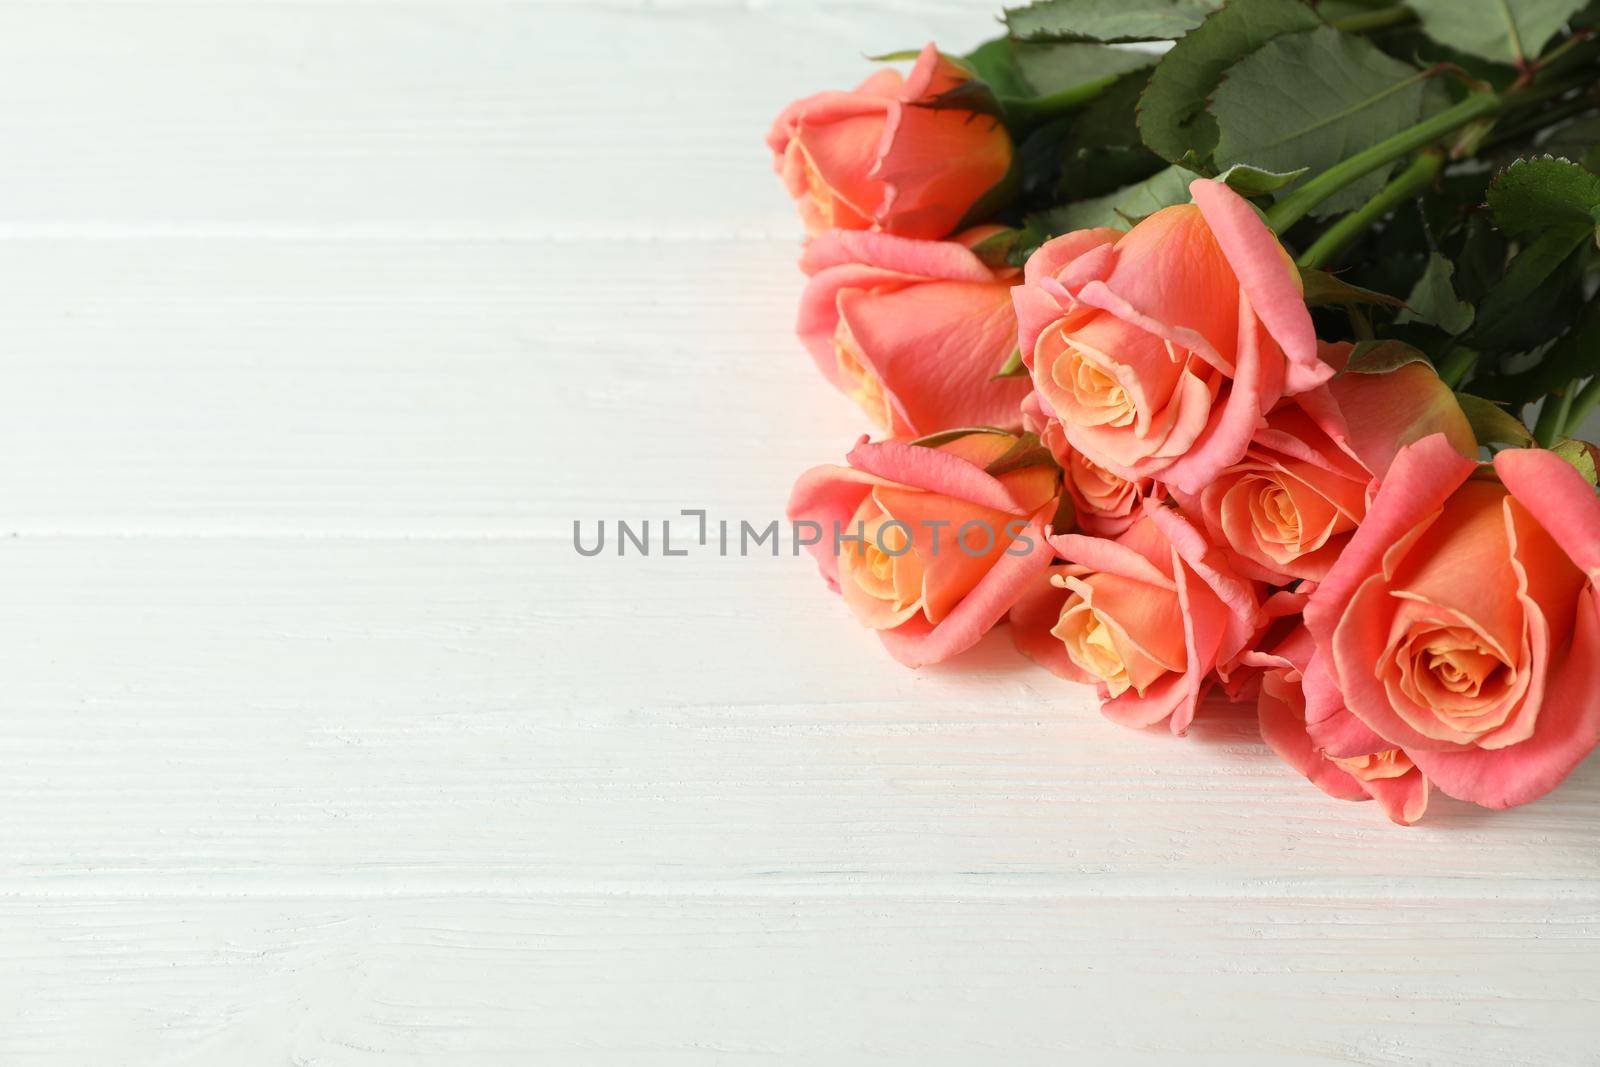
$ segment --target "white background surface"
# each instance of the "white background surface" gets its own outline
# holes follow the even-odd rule
[[[767,123],[787,98],[863,77],[862,54],[939,41],[961,48],[994,31],[989,0],[952,2],[7,3],[0,7],[0,534],[0,1062],[7,1064],[1019,1064],[1134,1061],[1513,1064],[1594,1063],[1600,1054],[1600,768],[1591,760],[1553,797],[1505,815],[1438,799],[1421,828],[1391,828],[1373,806],[1329,801],[1260,747],[1248,717],[1211,717],[1184,739],[1124,731],[1101,720],[1085,695],[1022,663],[997,634],[955,668],[911,673],[892,664],[800,559],[578,558],[570,544],[573,518],[776,517],[799,470],[841,456],[862,426],[791,339],[798,229],[761,144]]]

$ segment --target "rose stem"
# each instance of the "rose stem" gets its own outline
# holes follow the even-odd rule
[[[1545,395],[1534,429],[1534,437],[1539,446],[1547,448],[1553,444],[1567,422],[1573,398],[1573,393],[1569,385],[1560,391]]]
[[[1428,149],[1421,153],[1402,171],[1362,207],[1346,215],[1334,223],[1304,251],[1297,261],[1300,267],[1309,269],[1321,267],[1330,261],[1368,228],[1434,181],[1444,166],[1444,153],[1437,149]]]
[[[1402,4],[1362,13],[1335,20],[1331,23],[1335,28],[1345,32],[1358,33],[1384,29],[1411,22],[1417,16],[1408,8]]]
[[[1275,232],[1282,234],[1318,204],[1346,186],[1382,166],[1424,147],[1467,124],[1495,113],[1504,105],[1504,99],[1495,93],[1481,92],[1470,95],[1453,106],[1406,130],[1353,155],[1312,178],[1290,193],[1267,212],[1267,222]]]
[[[1569,437],[1578,431],[1589,413],[1600,401],[1600,374],[1598,374],[1573,396],[1561,434]]]

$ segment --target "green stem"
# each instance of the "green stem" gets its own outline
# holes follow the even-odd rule
[[[1111,75],[1077,85],[1046,95],[1032,98],[1008,97],[1001,99],[1002,108],[1011,124],[1025,127],[1037,125],[1080,109],[1095,99],[1108,87],[1120,79],[1120,75]]]
[[[1473,349],[1463,346],[1454,347],[1438,362],[1437,371],[1441,380],[1453,390],[1462,383],[1478,359],[1479,353]]]
[[[1561,433],[1564,436],[1572,436],[1579,430],[1590,412],[1600,401],[1600,375],[1597,375],[1573,395]]]
[[[1332,26],[1344,32],[1359,33],[1388,28],[1397,25],[1405,24],[1415,19],[1415,14],[1403,4],[1374,10],[1332,21]]]
[[[1366,204],[1335,222],[1305,250],[1298,260],[1299,266],[1309,269],[1323,266],[1374,224],[1415,194],[1432,183],[1444,166],[1444,154],[1435,148],[1421,153]]]
[[[1267,222],[1275,232],[1282,234],[1318,204],[1351,183],[1381,167],[1430,144],[1467,124],[1496,112],[1503,104],[1502,98],[1496,94],[1484,92],[1470,95],[1455,105],[1406,130],[1345,159],[1305,182],[1286,196],[1267,212]]]
[[[1537,60],[1537,70],[1540,75],[1563,72],[1567,68],[1581,65],[1593,59],[1600,44],[1594,31],[1585,29],[1574,32],[1569,38],[1547,52]]]
[[[1534,437],[1540,447],[1548,448],[1554,443],[1567,423],[1571,405],[1573,401],[1573,393],[1569,388],[1560,392],[1546,395],[1534,428]]]

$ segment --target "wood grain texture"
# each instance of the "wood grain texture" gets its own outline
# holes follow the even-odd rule
[[[571,522],[672,519],[682,507],[760,525],[777,516],[799,470],[839,458],[863,428],[858,413],[820,381],[792,336],[798,230],[760,140],[788,97],[861,78],[861,54],[937,40],[961,48],[994,31],[988,0],[839,2],[135,2],[0,3],[2,288],[0,413],[0,1062],[34,1064],[690,1064],[755,1060],[837,1064],[1224,1062],[1539,1064],[1593,1062],[1600,972],[1600,766],[1591,761],[1545,801],[1493,816],[1441,798],[1421,828],[1393,829],[1371,806],[1329,801],[1263,750],[1247,712],[1213,707],[1184,740],[1103,723],[1084,692],[1028,667],[998,633],[951,668],[903,671],[792,556],[578,557]]]
[[[0,903],[0,947],[33,971],[28,987],[1,987],[9,1063],[101,1063],[112,1046],[119,1062],[223,1063],[687,1065],[736,1060],[824,1063],[964,1065],[989,1062],[1415,1064],[1474,1062],[1529,1066],[1588,1062],[1593,1049],[1595,905],[1492,900],[1403,902],[1374,907],[1335,901],[1260,900],[1249,908],[1181,896],[1110,900],[912,893],[849,898],[791,894],[487,896],[57,902],[24,908]]]

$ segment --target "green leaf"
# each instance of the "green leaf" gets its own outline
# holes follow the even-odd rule
[[[1426,96],[1425,74],[1384,54],[1365,41],[1326,27],[1276,38],[1230,68],[1208,105],[1220,131],[1214,156],[1220,166],[1237,161],[1283,172],[1304,166],[1318,172],[1418,123]],[[1351,210],[1365,203],[1382,187],[1393,164],[1375,170],[1322,202],[1314,211],[1317,216]]]
[[[1431,253],[1423,274],[1405,301],[1407,306],[1397,319],[1397,323],[1420,322],[1435,325],[1452,335],[1461,334],[1471,326],[1474,319],[1474,308],[1457,297],[1452,284],[1454,265],[1441,254]]]
[[[1551,228],[1527,245],[1515,256],[1503,277],[1480,302],[1472,337],[1475,344],[1486,349],[1520,350],[1550,339],[1568,320],[1551,312],[1581,279],[1580,264],[1574,254],[1587,239],[1589,232],[1580,226]]]
[[[1468,420],[1474,434],[1481,447],[1496,443],[1528,448],[1534,444],[1533,436],[1522,422],[1503,408],[1491,401],[1473,395],[1457,392],[1455,396]]]
[[[1536,57],[1550,40],[1576,12],[1583,8],[1587,0],[1407,0],[1407,4],[1420,18],[1424,31],[1435,40],[1451,48],[1498,62],[1514,64],[1524,57]]]
[[[1567,160],[1545,157],[1518,160],[1499,174],[1489,187],[1487,198],[1496,223],[1501,229],[1515,236],[1534,234],[1555,227],[1572,227],[1594,231],[1600,219],[1600,177]]]
[[[1036,95],[1048,95],[1150,67],[1157,61],[1157,57],[1148,53],[1090,43],[1033,44],[1018,42],[1013,45],[1017,69]]]
[[[1551,450],[1578,470],[1583,477],[1592,485],[1596,485],[1600,480],[1600,454],[1600,448],[1589,442],[1565,437],[1552,446]]]
[[[1040,0],[1025,7],[1005,10],[1004,15],[1011,37],[1021,40],[1097,41],[1103,43],[1142,41],[1175,40],[1200,24],[1207,15],[1220,6],[1221,0]]]
[[[1038,247],[1055,236],[1068,231],[1054,228],[1050,211],[1025,216],[1023,225],[1018,232],[1020,237],[1008,256],[1009,265],[1016,267],[1024,267],[1027,260]]]
[[[1390,6],[1390,0],[1321,0],[1317,5],[1317,11],[1323,18],[1331,23],[1352,16],[1368,14],[1377,9]]]
[[[1411,363],[1428,361],[1426,355],[1420,350],[1398,340],[1361,341],[1353,349],[1343,373],[1368,374],[1386,374]]]
[[[1023,362],[1020,347],[1013,350],[999,370],[991,377],[991,381],[1017,377],[1025,377],[1029,375],[1029,371]]]
[[[1303,167],[1287,172],[1276,172],[1245,164],[1234,164],[1217,176],[1217,180],[1223,181],[1234,191],[1247,198],[1263,195],[1275,191],[1293,183],[1305,174],[1309,168]]]
[[[1105,226],[1125,228],[1163,208],[1190,202],[1189,184],[1201,176],[1183,167],[1170,166],[1143,180],[1106,195],[1070,203],[1034,216],[1053,233],[1064,233],[1076,229]],[[1235,166],[1218,177],[1243,196],[1253,196],[1297,179],[1302,171],[1280,174],[1247,166]]]
[[[979,78],[986,82],[1000,98],[1032,96],[1036,91],[1025,79],[1020,68],[1009,37],[1002,36],[986,42],[962,58],[962,62]]]
[[[1189,201],[1188,184],[1199,176],[1183,168],[1174,166],[1158,172],[1149,178],[1107,195],[1068,204],[1040,214],[1039,220],[1051,233],[1065,233],[1073,230],[1094,227],[1126,228],[1138,220],[1163,208]]]
[[[1533,365],[1513,374],[1501,376],[1488,383],[1496,399],[1518,404],[1528,403],[1561,389],[1569,383],[1600,374],[1600,300],[1587,305],[1576,325],[1557,340]]]
[[[1306,305],[1310,307],[1337,305],[1349,306],[1363,304],[1396,307],[1404,307],[1404,302],[1390,295],[1354,285],[1325,270],[1300,268]]]
[[[1164,167],[1166,162],[1143,146],[1137,126],[1137,103],[1147,79],[1146,72],[1136,71],[1124,76],[1097,96],[1095,100],[1073,117],[1060,157],[1058,199],[1077,199],[1102,195],[1129,184],[1143,180]]]
[[[1233,0],[1176,43],[1162,58],[1153,72],[1140,104],[1139,125],[1146,145],[1172,163],[1208,158],[1217,145],[1218,133],[1215,119],[1205,110],[1205,99],[1216,89],[1227,68],[1281,34],[1315,29],[1322,21],[1299,0]]]

